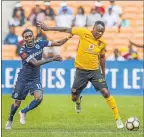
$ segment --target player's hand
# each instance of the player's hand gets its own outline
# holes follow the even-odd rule
[[[73,37],[73,35],[71,34],[66,38],[69,39]]]
[[[48,26],[43,22],[38,22],[37,21],[36,26],[41,28],[42,30],[46,31],[48,28]]]
[[[62,57],[59,55],[57,55],[53,57],[53,60],[56,61],[62,61]]]

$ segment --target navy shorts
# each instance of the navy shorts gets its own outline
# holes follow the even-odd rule
[[[24,82],[17,80],[14,90],[12,93],[12,98],[18,100],[25,100],[25,99],[29,92],[31,95],[34,95],[32,94],[38,90],[42,90],[42,88],[40,80],[35,80],[27,82]]]

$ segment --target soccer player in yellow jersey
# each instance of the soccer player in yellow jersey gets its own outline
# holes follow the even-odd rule
[[[45,24],[41,22],[38,22],[37,25],[39,27],[43,30],[46,31],[57,31],[70,33],[70,34],[79,36],[80,40],[76,57],[75,62],[76,71],[75,76],[74,82],[72,88],[72,99],[76,104],[76,109],[77,113],[79,113],[81,109],[81,100],[82,96],[79,95],[82,91],[87,85],[89,81],[90,81],[95,88],[96,90],[100,90],[106,101],[112,110],[114,117],[116,121],[117,128],[122,128],[124,127],[120,117],[116,103],[114,97],[110,95],[105,79],[105,50],[106,44],[102,36],[105,30],[105,24],[101,21],[96,21],[94,25],[93,30],[91,31],[86,28],[80,27],[64,28],[66,27],[50,27]]]

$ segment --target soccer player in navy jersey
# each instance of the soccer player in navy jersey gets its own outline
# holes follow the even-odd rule
[[[62,45],[73,36],[71,35],[68,36],[68,37],[58,41],[54,41],[44,40],[35,41],[34,38],[33,32],[29,29],[26,29],[23,33],[22,35],[25,42],[24,46],[21,47],[19,52],[20,58],[21,56],[23,66],[18,75],[17,81],[13,92],[12,93],[12,97],[15,101],[14,102],[11,106],[9,117],[5,127],[5,129],[11,129],[12,127],[13,118],[23,99],[24,101],[25,99],[28,94],[29,93],[34,96],[34,100],[25,108],[23,109],[19,112],[20,118],[20,122],[21,124],[25,124],[25,118],[28,111],[32,110],[38,106],[42,101],[43,97],[43,93],[41,84],[40,75],[40,66],[47,63],[54,61],[60,61],[62,60],[61,56],[58,55],[53,57],[54,58],[44,59],[42,61],[42,56],[43,48],[48,46],[60,46]]]

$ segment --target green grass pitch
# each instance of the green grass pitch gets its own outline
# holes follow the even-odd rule
[[[3,95],[2,98],[2,137],[143,137],[143,97],[127,96],[115,96],[120,112],[123,121],[124,123],[128,117],[135,116],[140,120],[140,129],[137,131],[128,131],[126,128],[122,129],[117,129],[115,122],[113,118],[112,113],[102,96],[86,95],[83,96],[82,105],[82,110],[80,114],[75,113],[74,104],[71,100],[70,95],[44,95],[44,99],[42,103],[39,107],[34,110],[27,113],[26,121],[26,125],[21,125],[19,122],[19,118],[18,113],[16,113],[13,124],[13,129],[7,132],[4,128],[9,112],[10,104],[13,102],[9,95]],[[33,98],[30,95],[22,104],[19,110],[27,105]]]

